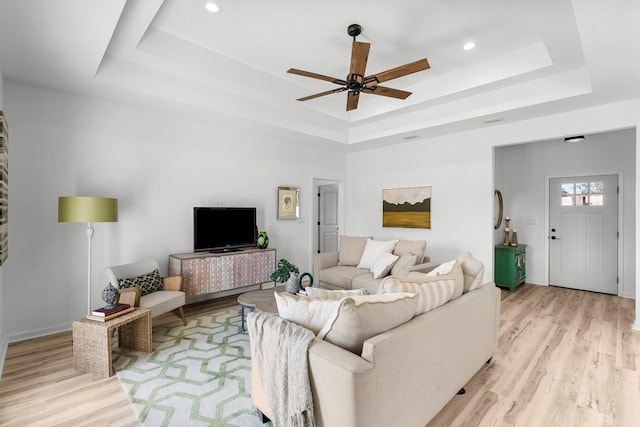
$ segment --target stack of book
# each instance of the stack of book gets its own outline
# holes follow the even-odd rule
[[[131,312],[135,310],[135,307],[131,307],[129,304],[119,303],[112,308],[99,308],[92,311],[92,313],[87,315],[87,319],[104,322],[108,321],[120,316]]]

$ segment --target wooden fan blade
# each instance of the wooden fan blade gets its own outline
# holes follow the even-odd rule
[[[404,91],[396,89],[380,86],[374,86],[372,87],[367,87],[363,88],[363,92],[370,94],[378,95],[400,99],[405,99],[412,94],[412,92]]]
[[[359,92],[349,91],[348,93],[347,100],[347,104],[346,111],[349,111],[357,109],[359,97]]]
[[[376,80],[379,83],[401,77],[424,70],[431,68],[426,58],[414,62],[401,66],[373,75],[366,77],[365,80],[372,78]]]
[[[350,70],[350,74],[360,76],[360,81],[362,81],[366,68],[370,47],[370,43],[356,42],[355,40],[352,45],[352,50]]]
[[[340,79],[315,73],[310,72],[302,70],[291,68],[286,72],[289,73],[307,77],[318,79],[331,82],[340,85],[345,85],[348,83],[344,80]]]
[[[348,89],[345,87],[341,88],[339,88],[319,93],[301,98],[297,99],[299,101],[304,101],[335,93],[346,91]]]

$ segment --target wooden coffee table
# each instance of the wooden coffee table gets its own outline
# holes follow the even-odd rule
[[[242,331],[246,331],[246,310],[255,310],[278,314],[277,306],[274,295],[274,292],[281,292],[285,291],[285,286],[277,286],[277,287],[266,289],[253,291],[242,294],[237,298],[237,302],[241,305],[242,323]]]

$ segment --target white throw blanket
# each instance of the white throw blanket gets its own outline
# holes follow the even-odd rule
[[[315,422],[313,407],[313,401],[310,384],[308,368],[308,346],[315,336],[310,330],[281,318],[274,314],[258,311],[254,311],[247,314],[247,327],[254,350],[254,357],[265,392],[275,419],[273,421],[275,427],[315,427]]]

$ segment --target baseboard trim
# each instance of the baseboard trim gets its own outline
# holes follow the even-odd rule
[[[2,376],[2,374],[5,360],[8,346],[9,342],[3,338],[5,337],[0,337],[0,379]]]
[[[38,338],[54,334],[71,331],[71,324],[61,324],[45,328],[26,331],[9,335],[6,340],[8,344],[31,339]]]

